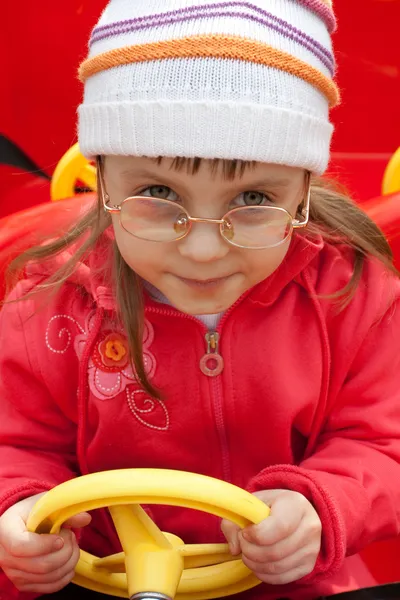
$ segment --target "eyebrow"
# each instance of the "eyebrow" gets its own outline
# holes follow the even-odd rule
[[[157,178],[157,175],[153,171],[144,169],[143,168],[139,169],[131,168],[133,169],[126,169],[122,171],[119,173],[121,177],[127,180],[131,180],[135,178],[136,177],[150,177]]]
[[[293,182],[289,177],[275,177],[271,176],[255,180],[248,183],[243,182],[243,178],[237,178],[237,181],[231,179],[230,182],[240,184],[240,188],[244,185],[250,189],[252,187],[263,188],[267,187],[280,188],[288,188]],[[120,172],[121,177],[122,177],[129,182],[136,177],[143,177],[152,178],[158,180],[169,180],[173,184],[167,173],[161,175],[149,169],[142,168],[138,169],[126,169]]]
[[[256,180],[249,182],[249,186],[262,187],[266,187],[283,188],[288,187],[294,182],[290,178],[284,177],[278,178],[280,177],[268,177],[262,179]]]

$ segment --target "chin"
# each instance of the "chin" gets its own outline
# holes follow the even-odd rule
[[[176,301],[171,300],[174,306],[179,310],[189,315],[196,316],[204,315],[217,314],[225,312],[235,303],[237,299],[235,299],[231,302],[224,303],[210,300],[210,301],[205,300],[201,301],[200,300],[192,301],[184,301],[176,299]]]

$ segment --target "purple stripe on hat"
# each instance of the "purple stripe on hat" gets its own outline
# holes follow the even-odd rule
[[[323,19],[326,24],[328,28],[329,33],[331,33],[335,30],[337,25],[335,16],[333,10],[322,1],[320,0],[296,0],[301,4],[302,4],[311,10],[316,13]]]
[[[225,11],[213,12],[210,14],[203,14],[203,11],[213,7],[219,8],[220,6],[244,4],[253,6],[247,3],[226,2],[226,3],[195,7],[191,7],[190,13],[193,13],[196,9],[198,13],[182,15],[182,13],[188,13],[188,9],[161,14],[138,18],[97,28],[93,33],[90,44],[100,41],[107,38],[135,31],[141,31],[155,27],[168,25],[202,18],[225,17],[241,18],[255,22],[270,28],[301,45],[314,54],[327,68],[332,76],[335,68],[334,58],[331,53],[314,39],[302,32],[285,21],[265,11],[261,11],[267,18],[263,18],[248,14],[230,11]]]
[[[235,0],[237,1],[228,1],[205,5],[184,7],[176,10],[154,15],[149,15],[119,22],[122,24],[145,22],[159,16],[170,16],[194,12],[201,10],[239,7],[247,8],[267,17],[282,23],[286,22],[272,14],[259,7],[254,5],[249,2]],[[325,4],[323,0],[293,0],[298,2],[319,15],[326,23],[330,32],[334,30],[336,26],[336,20],[333,11]],[[102,31],[114,26],[114,24],[109,24],[95,28],[95,31]]]

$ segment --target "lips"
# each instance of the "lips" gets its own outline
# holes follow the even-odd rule
[[[210,284],[219,282],[225,279],[227,279],[227,277],[220,277],[211,279],[203,280],[195,280],[191,279],[192,282],[202,284]]]
[[[201,284],[205,285],[209,284],[218,283],[231,277],[231,275],[226,275],[228,276],[224,276],[207,279],[197,279],[189,278],[178,276],[179,278],[180,279],[186,282],[196,284]]]
[[[214,278],[204,279],[200,279],[186,278],[178,276],[177,277],[181,282],[190,288],[195,289],[199,291],[208,292],[219,289],[222,285],[232,277],[230,274],[229,276]]]

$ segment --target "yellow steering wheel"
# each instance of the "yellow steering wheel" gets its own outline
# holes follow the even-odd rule
[[[388,164],[384,175],[382,187],[382,191],[383,195],[391,194],[400,191],[400,148],[394,153],[394,154]]]
[[[162,533],[139,504],[158,504],[184,507],[203,511],[234,522],[242,528],[252,524],[257,524],[269,516],[269,508],[256,497],[241,489],[225,482],[201,475],[170,470],[146,469],[126,469],[92,474],[69,481],[51,490],[39,500],[32,511],[28,521],[28,531],[42,533],[58,533],[66,520],[81,512],[108,507],[123,549],[123,553],[103,558],[99,558],[81,550],[74,583],[91,590],[114,596],[142,600],[203,600],[231,595],[254,587],[260,583],[242,561],[231,556],[227,544],[185,545],[183,541],[173,534]]]
[[[96,191],[96,168],[88,162],[88,161],[80,152],[78,144],[74,144],[65,154],[59,162],[54,172],[51,183],[51,201],[57,201],[75,196],[75,188],[77,181],[82,182],[88,189]]]

